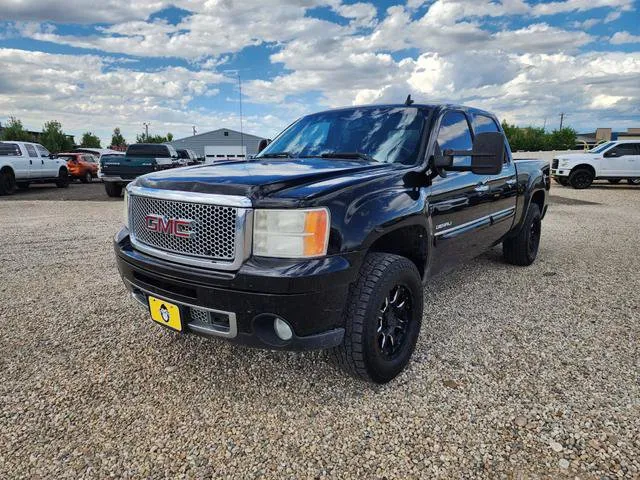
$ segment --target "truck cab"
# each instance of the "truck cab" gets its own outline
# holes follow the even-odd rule
[[[553,159],[551,174],[555,181],[564,186],[570,186],[577,189],[589,188],[594,180],[605,179],[615,185],[625,178],[629,184],[640,185],[640,140],[619,140],[603,143],[586,152],[560,155]]]

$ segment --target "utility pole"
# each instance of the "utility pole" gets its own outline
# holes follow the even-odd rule
[[[143,124],[145,127],[145,140],[148,141],[149,139],[149,134],[148,130],[150,125],[151,124],[147,122],[143,122]]]
[[[192,126],[193,134],[193,136],[195,136],[197,132],[196,126],[194,126],[196,125]]]
[[[239,92],[239,103],[240,123],[240,127],[241,147],[244,152],[243,122],[242,103],[242,91],[241,78],[239,70],[225,70],[225,73],[231,73],[237,76]],[[248,160],[247,156],[245,156],[245,160]]]
[[[562,130],[563,126],[563,121],[566,114],[563,111],[560,115],[560,125],[559,129]]]

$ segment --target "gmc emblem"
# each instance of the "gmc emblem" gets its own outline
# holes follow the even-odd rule
[[[189,228],[192,224],[194,220],[167,218],[161,215],[150,214],[145,217],[145,227],[150,231],[171,235],[182,238],[190,238],[193,233]]]

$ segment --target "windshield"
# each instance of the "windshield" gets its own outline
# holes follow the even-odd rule
[[[425,121],[425,112],[415,107],[366,107],[325,112],[311,115],[302,118],[288,128],[255,158],[274,156],[279,154],[291,157],[340,156],[336,154],[350,154],[349,158],[358,154],[365,158],[380,162],[391,163],[416,164]]]
[[[134,144],[129,146],[126,152],[126,155],[132,157],[171,157],[171,152],[167,145],[159,144]]]
[[[600,153],[609,147],[616,142],[606,142],[606,143],[599,145],[595,147],[588,152],[592,153]]]

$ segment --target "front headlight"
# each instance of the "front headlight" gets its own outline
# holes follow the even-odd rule
[[[124,193],[123,218],[124,224],[128,229],[129,227],[129,222],[128,213],[129,207],[128,209],[129,203],[129,195],[127,190],[126,187]]]
[[[253,254],[259,256],[289,258],[308,258],[326,255],[329,235],[330,221],[329,211],[325,208],[309,209],[276,210],[260,209],[254,211],[253,243]]]

